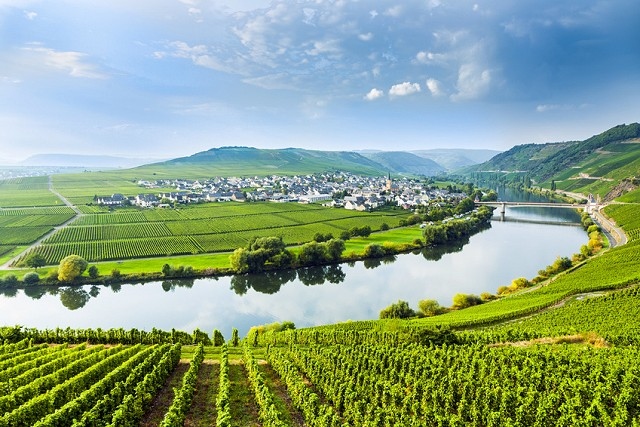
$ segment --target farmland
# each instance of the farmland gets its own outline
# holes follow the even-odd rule
[[[0,426],[97,425],[340,426],[347,425],[532,425],[541,420],[561,421],[560,425],[637,425],[640,415],[638,400],[640,360],[637,346],[597,347],[582,344],[557,346],[491,346],[461,342],[444,345],[388,332],[347,333],[352,338],[347,344],[336,343],[337,332],[327,331],[328,341],[319,338],[318,332],[307,334],[289,330],[274,344],[257,344],[250,336],[237,343],[233,340],[213,347],[211,338],[199,331],[189,334],[181,332],[102,330],[66,330],[50,331],[25,330],[13,336],[15,342],[0,345],[0,387],[7,393],[0,400]],[[467,332],[464,339],[491,342],[489,332]],[[44,341],[75,342],[85,340],[82,344],[38,344]]]
[[[395,228],[406,215],[402,210],[376,213],[364,213],[327,208],[315,205],[259,203],[222,203],[190,206],[177,209],[165,209],[143,210],[132,208],[107,212],[83,214],[72,224],[55,233],[34,250],[45,257],[48,264],[55,264],[69,254],[78,254],[90,262],[145,257],[151,257],[231,251],[247,244],[252,237],[281,236],[287,245],[296,245],[312,240],[315,233],[330,233],[336,235],[355,226],[369,225],[373,230],[379,230],[383,223]]]

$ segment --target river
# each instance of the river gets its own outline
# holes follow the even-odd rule
[[[497,210],[489,228],[452,247],[401,255],[388,259],[273,273],[268,275],[229,277],[111,286],[93,286],[5,291],[0,294],[0,325],[17,325],[40,328],[70,327],[75,328],[135,328],[149,330],[154,327],[166,330],[173,328],[188,331],[198,328],[208,333],[217,328],[229,339],[233,327],[238,328],[242,337],[252,325],[288,320],[301,327],[353,320],[376,319],[381,309],[398,300],[405,300],[415,309],[420,299],[435,299],[443,305],[450,306],[454,294],[492,292],[502,285],[509,285],[514,278],[523,276],[530,279],[559,256],[570,256],[588,241],[586,234],[578,224],[580,216],[573,210],[545,208],[520,208],[508,208],[503,219]],[[539,200],[528,195],[502,191],[502,200]]]

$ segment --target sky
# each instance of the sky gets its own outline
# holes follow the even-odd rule
[[[58,0],[54,1],[0,0],[0,162],[14,162],[39,153],[93,154],[151,158],[181,157],[220,146],[291,147],[324,150],[416,150],[438,148],[481,148],[506,150],[517,144],[581,140],[619,124],[637,122],[640,117],[640,10],[636,0],[541,0],[495,1],[397,0],[393,1],[303,0],[274,1],[260,0]]]

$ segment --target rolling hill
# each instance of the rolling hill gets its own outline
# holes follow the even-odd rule
[[[486,162],[463,169],[464,175],[477,177],[484,173],[511,175],[508,179],[517,180],[526,176],[542,187],[550,188],[553,182],[556,188],[568,191],[597,194],[605,198],[622,184],[629,189],[634,187],[640,172],[640,124],[619,125],[583,141],[576,141],[556,143],[518,145],[507,151],[498,155]]]
[[[363,153],[363,156],[384,166],[390,171],[406,174],[431,176],[440,174],[446,171],[445,167],[430,159],[407,152],[401,151],[382,151],[371,153]]]

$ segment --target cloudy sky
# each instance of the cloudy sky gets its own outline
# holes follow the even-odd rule
[[[296,147],[331,150],[380,149],[477,148],[508,149],[515,144],[583,139],[618,124],[640,120],[640,10],[636,0],[525,0],[511,1],[419,0],[371,1],[343,0],[111,0],[107,1],[63,0],[50,1],[0,0],[0,160],[15,161],[36,153],[81,153],[163,158],[181,156],[228,144],[267,148]]]

